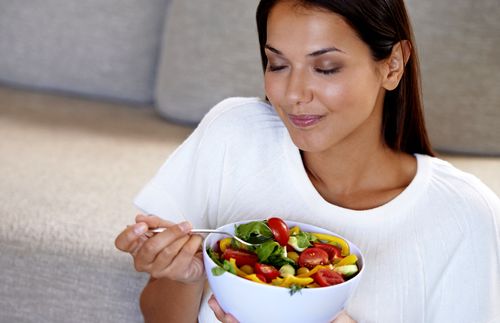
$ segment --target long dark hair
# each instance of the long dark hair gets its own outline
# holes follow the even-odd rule
[[[411,45],[410,56],[401,80],[397,88],[386,93],[384,102],[382,128],[384,138],[387,145],[392,149],[412,154],[419,153],[434,156],[428,137],[424,122],[420,72],[418,60],[413,33],[405,5],[403,0],[292,0],[299,6],[306,8],[317,8],[341,15],[357,33],[360,38],[370,47],[373,58],[378,61],[389,57],[395,44],[403,40],[409,41]],[[267,40],[267,22],[269,14],[274,5],[282,0],[261,0],[258,6],[256,16],[262,63],[265,72],[267,64],[267,58],[264,50]]]

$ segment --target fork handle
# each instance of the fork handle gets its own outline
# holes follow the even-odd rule
[[[226,233],[224,232],[218,231],[213,229],[191,229],[190,232],[193,233]]]
[[[191,229],[190,232],[193,233],[224,233],[213,229]],[[160,233],[168,229],[164,227],[160,227],[150,230],[149,231],[149,232],[156,233]]]

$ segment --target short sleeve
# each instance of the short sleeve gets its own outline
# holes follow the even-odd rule
[[[236,106],[255,99],[243,98],[230,98],[219,103],[210,110],[190,136],[171,154],[155,175],[137,195],[134,202],[137,207],[147,214],[156,215],[170,221],[177,222],[188,220],[196,227],[210,227],[209,215],[214,215],[218,214],[220,188],[224,175],[225,166],[224,162],[227,144],[230,134],[228,128],[234,129],[234,126],[229,127],[221,120],[223,115]]]

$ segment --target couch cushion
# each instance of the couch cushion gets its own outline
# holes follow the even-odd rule
[[[494,155],[500,155],[500,65],[498,61],[500,57],[500,6],[497,0],[486,0],[478,2],[469,0],[425,1],[413,0],[408,2],[415,29],[417,44],[419,48],[423,78],[423,90],[427,121],[432,142],[437,149],[442,151]]]
[[[80,1],[48,0],[46,1],[2,1],[0,15],[0,82],[4,82],[37,88],[67,91],[95,96],[143,102],[151,102],[153,98],[154,79],[158,49],[161,37],[167,0],[92,0]]]
[[[180,0],[173,0],[170,6],[166,23],[156,90],[156,102],[158,110],[163,116],[183,122],[197,123],[213,105],[222,99],[231,96],[263,96],[263,81],[255,19],[255,13],[258,0],[194,0],[190,1]]]

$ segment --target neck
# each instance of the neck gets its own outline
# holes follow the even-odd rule
[[[412,156],[402,153],[394,152],[381,142],[377,144],[372,143],[358,146],[355,150],[351,144],[349,149],[337,149],[333,151],[317,153],[302,152],[302,157],[305,168],[312,183],[323,198],[333,204],[354,209],[368,209],[384,204],[400,193],[412,180],[416,172],[416,162]]]

